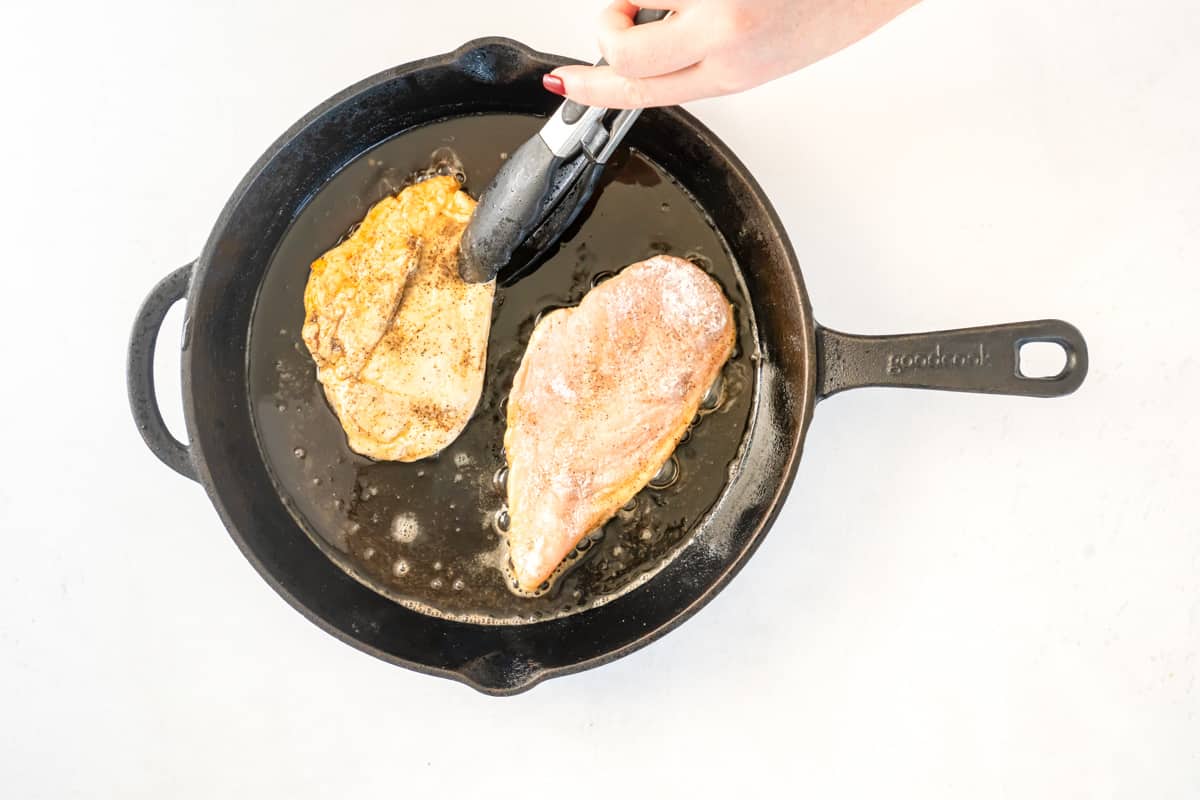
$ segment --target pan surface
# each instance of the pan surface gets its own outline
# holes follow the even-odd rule
[[[304,316],[303,293],[311,262],[339,240],[375,203],[431,170],[456,174],[473,195],[486,186],[508,153],[534,134],[543,120],[529,115],[483,114],[433,122],[384,142],[347,165],[303,207],[278,246],[258,294],[250,332],[249,397],[262,450],[283,500],[300,525],[343,568],[366,585],[418,611],[466,622],[521,624],[583,611],[609,601],[649,578],[677,552],[727,484],[743,440],[752,399],[755,347],[750,309],[732,255],[703,210],[669,175],[638,151],[623,150],[607,171],[595,200],[546,265],[509,288],[497,289],[483,396],[475,415],[460,437],[441,455],[409,464],[373,461],[353,453],[317,382],[313,363],[299,335]],[[565,573],[538,597],[520,596],[509,589],[503,536],[505,399],[538,314],[576,303],[590,287],[624,265],[655,253],[669,253],[693,259],[718,281],[738,312],[738,345],[712,400],[661,477],[569,556]]]

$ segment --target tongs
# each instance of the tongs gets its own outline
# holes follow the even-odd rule
[[[494,280],[503,269],[502,283],[509,283],[525,275],[542,263],[567,228],[574,222],[595,191],[607,163],[643,109],[616,110],[586,106],[568,99],[556,111],[537,134],[513,152],[484,191],[462,238],[458,268],[463,279],[474,284]],[[668,11],[641,9],[633,21],[639,25],[668,17]]]

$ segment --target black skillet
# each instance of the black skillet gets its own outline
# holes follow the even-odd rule
[[[509,140],[520,141],[538,125],[532,118],[522,130],[512,115],[545,115],[557,102],[541,88],[541,75],[566,61],[496,38],[473,41],[452,53],[404,65],[364,80],[316,108],[271,146],[234,191],[198,260],[170,274],[152,290],[138,314],[130,343],[128,386],[134,418],[150,450],[173,470],[202,484],[238,546],[269,584],[306,617],[336,637],[372,655],[414,670],[456,679],[489,694],[513,694],[544,679],[597,666],[646,645],[690,617],[728,582],[759,545],[788,493],[815,403],[841,390],[865,386],[897,386],[1044,397],[1064,396],[1079,387],[1087,371],[1087,347],[1075,327],[1052,320],[892,337],[854,337],[815,325],[796,259],[780,221],[756,182],[724,144],[690,115],[677,108],[648,111],[631,132],[624,161],[590,213],[602,218],[605,199],[640,184],[665,186],[709,215],[714,237],[696,257],[709,265],[738,307],[741,351],[730,368],[743,385],[717,422],[702,421],[682,452],[693,452],[696,478],[676,490],[644,493],[643,505],[653,517],[708,480],[707,500],[684,504],[672,534],[645,565],[627,557],[618,585],[594,587],[603,553],[580,553],[576,584],[585,601],[540,607],[523,620],[470,617],[472,589],[448,573],[429,573],[438,589],[427,607],[408,601],[385,572],[372,573],[358,534],[325,531],[308,506],[340,480],[348,480],[346,503],[369,528],[378,501],[363,475],[389,480],[430,480],[385,493],[392,505],[429,498],[461,516],[468,507],[478,523],[473,530],[426,530],[424,542],[496,541],[497,532],[485,530],[500,501],[479,482],[500,460],[498,442],[429,462],[429,470],[357,460],[329,444],[296,440],[296,468],[286,466],[271,439],[283,431],[321,439],[335,422],[316,394],[293,325],[266,326],[303,316],[297,293],[310,256],[331,245],[370,204],[400,186],[375,155],[448,121],[480,114],[505,114]],[[499,299],[485,398],[465,437],[491,440],[501,429],[505,371],[512,369],[539,303],[554,304],[531,289]],[[165,427],[155,399],[152,366],[157,334],[169,306],[186,297],[181,376],[189,446],[176,441]],[[590,220],[566,238],[582,244],[559,294],[575,301],[595,275],[635,259],[612,251],[613,264],[585,253]],[[1036,340],[1058,343],[1067,353],[1066,367],[1053,378],[1025,378],[1018,369],[1020,347]],[[436,167],[469,173],[467,189],[477,189],[499,164],[475,166],[450,148],[424,157]],[[265,364],[276,367],[273,400],[296,420],[274,430],[257,375]],[[449,616],[438,616],[439,597],[461,597]],[[674,252],[672,241],[634,243],[630,247]],[[269,269],[294,248],[294,265]],[[526,322],[504,329],[506,314]]]

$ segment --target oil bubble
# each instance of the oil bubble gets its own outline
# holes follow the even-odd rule
[[[293,455],[298,459],[304,459],[306,456],[306,451],[302,448],[298,447],[293,450]]]
[[[709,412],[715,410],[721,403],[723,399],[724,389],[724,381],[723,376],[718,376],[706,393],[701,401],[700,408],[702,412]]]
[[[392,570],[394,576],[400,577],[408,573],[409,569],[410,569],[408,564],[404,559],[399,559],[394,562]]]
[[[493,487],[501,494],[507,494],[507,480],[509,471],[507,467],[502,467],[493,475]]]
[[[711,259],[698,252],[693,251],[685,254],[684,258],[694,264],[702,270],[707,272],[711,272],[713,265]]]
[[[663,465],[652,479],[647,483],[650,488],[659,490],[668,488],[678,480],[679,474],[679,466],[677,460],[673,454]]]
[[[503,534],[508,532],[510,524],[510,519],[509,514],[506,508],[502,508],[495,516],[495,527],[498,532]]]
[[[410,543],[415,540],[420,533],[420,524],[415,514],[409,513],[400,513],[393,518],[390,532],[393,539],[399,542],[406,543]]]
[[[452,585],[452,588],[456,591],[462,591],[465,587],[465,582],[461,578],[455,580]]]

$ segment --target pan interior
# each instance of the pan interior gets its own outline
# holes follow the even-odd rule
[[[625,148],[614,160],[590,208],[545,266],[512,287],[497,289],[484,390],[476,413],[458,440],[436,457],[413,463],[376,462],[353,453],[316,380],[314,366],[300,335],[304,314],[302,297],[311,262],[340,240],[372,205],[435,165],[460,174],[468,192],[477,197],[507,155],[536,131],[542,120],[528,115],[488,114],[454,118],[422,126],[381,143],[346,166],[306,203],[275,250],[255,302],[248,350],[249,396],[258,442],[282,500],[296,521],[336,564],[375,591],[425,614],[481,624],[519,624],[573,614],[607,602],[645,581],[687,545],[698,523],[720,496],[739,457],[753,400],[756,349],[753,321],[742,280],[731,253],[703,210],[667,173],[637,150]],[[667,488],[642,490],[633,503],[578,547],[563,575],[540,597],[520,597],[509,590],[497,517],[505,501],[495,477],[503,465],[504,400],[539,312],[577,303],[597,279],[658,252],[691,258],[719,282],[737,312],[737,348],[723,372],[724,391],[718,408],[702,417],[675,453],[679,477]]]

